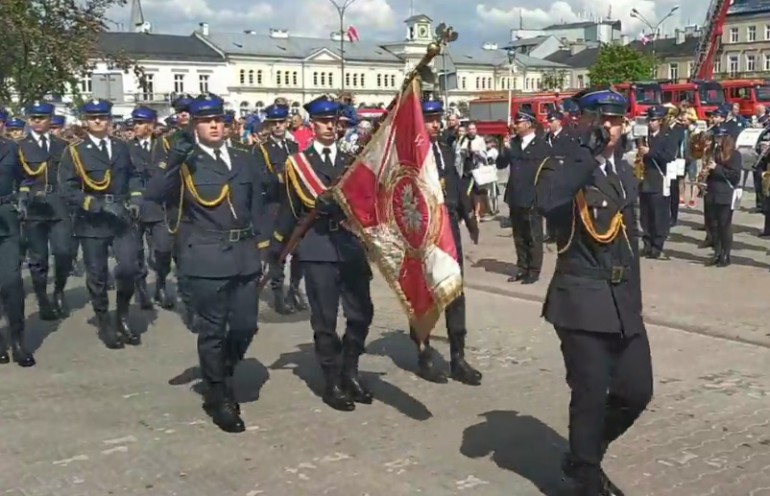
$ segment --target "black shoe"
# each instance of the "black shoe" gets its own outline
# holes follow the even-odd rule
[[[578,482],[579,485],[578,496],[625,496],[623,492],[611,481],[603,470],[599,467],[599,473],[596,482],[592,485],[581,483],[580,479],[579,468],[572,458],[570,454],[566,453],[562,458],[561,464],[561,468],[565,476]]]
[[[59,316],[50,301],[46,292],[46,286],[45,282],[40,283],[38,282],[33,282],[33,290],[36,296],[38,302],[39,314],[40,319],[46,321],[54,321],[59,319]]]
[[[110,322],[107,313],[97,314],[97,322],[99,335],[108,349],[120,349],[124,348],[124,344],[120,336],[119,336]]]
[[[339,411],[351,411],[355,410],[355,403],[350,397],[340,386],[336,381],[334,382],[327,381],[327,384],[322,397],[323,402],[332,408]]]
[[[115,326],[118,333],[126,344],[133,346],[137,346],[141,344],[141,337],[132,331],[128,322],[128,314],[129,300],[119,295],[118,298],[115,322]]]
[[[517,282],[521,281],[527,276],[527,272],[520,269],[517,273],[507,279],[507,282]]]
[[[358,357],[346,357],[341,376],[341,388],[355,403],[370,404],[373,402],[373,394],[362,384],[358,370]]]
[[[175,305],[174,301],[166,291],[165,281],[161,281],[160,278],[156,283],[156,287],[154,295],[154,299],[155,303],[159,305],[163,308],[167,310],[173,309]]]
[[[146,280],[142,279],[137,281],[136,286],[136,295],[135,293],[136,300],[142,310],[152,310],[154,307],[153,303],[149,296]]]
[[[467,385],[477,386],[480,385],[483,375],[479,371],[475,369],[461,356],[457,356],[452,358],[450,362],[450,375],[452,379]]]
[[[294,309],[298,311],[303,311],[308,310],[309,306],[306,299],[304,295],[298,286],[290,285],[289,290],[287,294],[287,298],[289,302]]]
[[[723,254],[719,259],[716,264],[716,266],[722,268],[730,266],[731,264],[730,256],[725,254]]]
[[[27,368],[28,367],[32,367],[36,365],[36,362],[32,354],[25,349],[22,345],[18,343],[14,343],[11,351],[14,362],[21,367]]]
[[[52,305],[57,314],[62,318],[68,317],[70,313],[70,310],[65,298],[63,289],[58,289],[54,291]]]
[[[533,284],[539,281],[539,275],[538,273],[528,272],[526,276],[521,280],[521,283],[525,285]]]
[[[240,433],[245,431],[245,425],[234,405],[230,400],[225,400],[216,404],[204,404],[204,409],[211,417],[214,423],[222,430],[229,433]]]
[[[649,256],[651,252],[651,248],[648,246],[644,246],[640,251],[640,257],[649,257]]]
[[[427,381],[438,384],[444,384],[448,382],[448,379],[446,373],[438,368],[435,363],[433,358],[434,350],[429,346],[427,346],[419,352],[418,359],[418,368],[417,375]]]
[[[294,313],[294,309],[285,297],[282,287],[277,287],[272,290],[273,291],[274,307],[276,312],[281,315],[288,315]]]
[[[703,264],[707,267],[717,266],[719,262],[721,257],[720,254],[716,254],[711,258],[709,259]]]
[[[6,364],[10,363],[10,357],[7,349],[3,349],[5,350],[0,351],[0,364]]]

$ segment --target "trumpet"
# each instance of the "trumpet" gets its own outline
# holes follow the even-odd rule
[[[707,191],[707,183],[708,177],[711,171],[708,167],[712,163],[715,149],[714,142],[708,138],[705,140],[704,151],[701,159],[702,163],[702,167],[697,176],[696,183],[698,190],[697,196],[700,198],[704,198]]]
[[[644,154],[638,151],[634,160],[634,175],[639,181],[643,181],[645,177]],[[647,147],[647,137],[643,137],[638,140],[637,146],[643,146]]]

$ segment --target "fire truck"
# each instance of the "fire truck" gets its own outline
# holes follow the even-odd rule
[[[521,110],[533,113],[540,124],[547,123],[547,116],[549,112],[562,109],[562,102],[570,97],[575,92],[557,92],[524,94],[520,93],[512,96],[509,103],[508,95],[504,92],[497,92],[488,94],[469,102],[469,114],[470,120],[475,122],[480,135],[504,136],[508,135],[508,125],[509,119]]]
[[[668,83],[662,84],[662,97],[663,103],[670,103],[677,106],[682,102],[686,101],[690,103],[696,111],[699,119],[705,120],[708,113],[714,110],[725,102],[724,90],[721,84],[715,81],[692,81],[685,83]]]
[[[627,99],[629,103],[628,110],[628,117],[633,118],[645,116],[648,109],[652,106],[661,104],[661,86],[656,82],[637,82],[633,83],[624,83],[613,85],[614,89],[624,95]]]
[[[726,101],[730,103],[738,103],[740,106],[740,112],[744,117],[751,118],[755,113],[755,108],[757,104],[770,105],[770,84],[761,80],[727,80],[721,82],[723,88]]]

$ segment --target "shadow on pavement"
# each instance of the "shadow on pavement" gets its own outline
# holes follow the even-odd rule
[[[496,410],[480,414],[484,421],[466,428],[464,432],[460,453],[469,458],[480,458],[489,456],[500,468],[514,472],[532,482],[545,496],[561,496],[569,486],[563,479],[560,465],[561,455],[568,450],[567,442],[561,435],[535,417],[520,414],[515,411]]]

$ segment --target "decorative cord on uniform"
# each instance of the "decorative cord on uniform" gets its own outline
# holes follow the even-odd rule
[[[97,180],[91,179],[88,175],[77,151],[74,146],[70,146],[70,150],[76,172],[80,177],[82,181],[81,189],[83,189],[87,186],[91,190],[97,192],[104,192],[110,187],[111,181],[111,170],[106,171],[102,180]]]
[[[46,161],[42,162],[37,169],[33,169],[27,161],[25,156],[21,148],[19,146],[19,159],[26,174],[32,177],[36,177],[42,175],[40,174],[45,174],[44,181],[45,187],[47,191],[49,183],[49,175],[48,162]],[[20,188],[21,192],[24,190]]]

